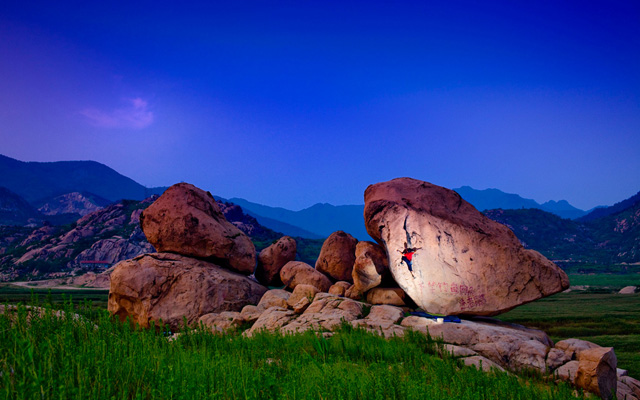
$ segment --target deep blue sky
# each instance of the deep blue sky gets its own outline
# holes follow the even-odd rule
[[[223,197],[241,197],[264,204],[300,209],[318,202],[361,205],[367,184],[407,175],[451,188],[468,185],[478,189],[493,187],[540,201],[565,199],[581,209],[613,204],[640,191],[640,2],[481,1],[395,2],[271,2],[225,1],[212,4],[149,2],[30,2],[7,0],[0,3],[0,153],[24,161],[97,160],[147,186],[164,186],[186,180]]]

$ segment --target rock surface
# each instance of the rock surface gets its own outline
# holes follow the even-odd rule
[[[306,284],[314,286],[321,292],[327,292],[332,285],[330,280],[323,274],[304,262],[295,261],[291,261],[282,268],[280,272],[280,277],[285,286],[293,290],[298,284]]]
[[[536,251],[525,249],[513,233],[505,226],[489,219],[453,191],[425,182],[408,178],[400,178],[369,186],[365,192],[365,222],[368,233],[386,248],[392,273],[395,280],[418,305],[429,312],[441,314],[494,315],[507,311],[517,306],[561,291],[569,287],[568,277],[563,271]]]
[[[248,275],[254,272],[256,261],[255,248],[249,237],[244,234],[235,226],[227,221],[210,193],[186,183],[180,183],[170,187],[152,204],[141,214],[140,219],[142,228],[149,242],[160,252],[169,252],[209,260],[222,266]]]
[[[262,250],[258,257],[258,263],[255,274],[257,279],[263,284],[271,286],[277,286],[281,284],[280,275],[280,271],[285,264],[291,261],[295,261],[296,256],[297,246],[295,239],[288,236],[284,236],[275,243]]]
[[[372,242],[367,241],[357,242],[355,255],[356,257],[352,274],[354,284],[359,291],[365,292],[381,284],[385,275],[388,274],[389,269],[387,256],[383,248]]]
[[[195,322],[203,315],[214,312],[231,311],[240,311],[246,304],[256,304],[265,292],[266,288],[242,275],[229,271],[211,263],[170,253],[145,254],[130,260],[120,262],[112,271],[108,305],[109,313],[117,316],[123,321],[127,318],[143,327],[148,327],[151,321],[162,321],[173,329],[179,328],[183,323],[184,318],[189,325]]]
[[[354,266],[356,246],[359,241],[349,234],[342,231],[338,231],[331,234],[324,242],[315,265],[315,269],[325,274],[337,281],[345,281],[353,283],[352,271]]]
[[[504,368],[514,371],[525,369],[534,369],[543,373],[546,372],[546,356],[552,342],[544,332],[538,330],[526,328],[519,325],[502,323],[498,321],[482,322],[464,320],[460,323],[429,324],[425,328],[433,338],[442,337],[444,342],[468,348],[491,360]]]

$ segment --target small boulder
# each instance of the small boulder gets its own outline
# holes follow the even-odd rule
[[[280,271],[285,264],[296,259],[297,245],[295,239],[285,235],[273,244],[261,251],[258,257],[258,263],[255,274],[258,281],[266,285],[273,286],[277,286],[281,283],[280,276]]]
[[[344,292],[344,297],[359,301],[364,299],[364,293],[359,290],[354,286],[356,285],[352,285]]]
[[[319,291],[315,286],[311,285],[303,284],[298,284],[293,291],[293,292],[287,301],[288,306],[292,308],[301,300],[305,298],[309,299],[309,303],[310,305],[315,296]]]
[[[494,362],[484,357],[478,355],[475,355],[464,358],[463,361],[465,366],[472,366],[481,371],[487,373],[493,370],[498,370],[496,371],[504,372],[503,368]]]
[[[317,270],[329,276],[337,281],[346,281],[353,283],[352,271],[354,266],[356,246],[359,241],[349,234],[342,231],[336,231],[329,236],[323,244],[315,266]]]
[[[262,297],[260,301],[257,306],[260,309],[268,309],[272,307],[276,307],[287,308],[287,301],[291,295],[291,293],[285,290],[281,289],[273,289],[267,291]]]
[[[366,297],[368,303],[372,304],[381,305],[392,305],[401,307],[406,305],[404,300],[406,295],[404,291],[399,288],[383,288],[377,287],[372,289],[368,292]]]
[[[220,313],[211,313],[203,315],[199,320],[199,324],[202,324],[210,329],[214,332],[220,332],[222,333],[231,329],[237,326],[237,317],[241,314],[238,312],[222,312]]]
[[[306,297],[303,297],[296,303],[291,307],[296,314],[302,314],[308,308],[311,303],[310,299]]]
[[[351,284],[345,281],[338,281],[330,287],[328,293],[331,294],[339,296],[345,296],[346,291],[352,286]]]
[[[389,269],[387,256],[384,249],[380,246],[372,242],[366,241],[362,241],[357,243],[355,255],[356,257],[352,272],[353,282],[357,289],[363,293],[381,284],[384,276],[388,274]]]
[[[617,387],[617,359],[612,347],[598,347],[581,351],[579,361],[578,370],[576,374],[575,385],[598,395],[604,399],[610,399],[614,397]]]
[[[292,311],[285,308],[273,307],[264,311],[256,321],[252,327],[243,333],[244,336],[251,337],[253,334],[262,330],[270,331],[274,331],[278,330],[287,324],[296,317],[296,314]]]
[[[170,187],[139,216],[142,229],[148,240],[158,252],[169,252],[207,260],[223,267],[228,268],[247,275],[253,273],[256,263],[255,248],[250,238],[243,233],[231,223],[227,221],[210,193],[186,183],[179,183]]]
[[[266,288],[243,275],[228,270],[208,262],[170,253],[155,253],[144,255],[118,263],[112,272],[108,302],[108,311],[123,321],[129,316],[132,322],[147,328],[152,320],[157,324],[161,320],[173,330],[182,326],[184,319],[189,324],[196,323],[201,316],[210,313],[218,313],[224,311],[240,311],[246,304],[256,304],[265,292]]]
[[[636,291],[636,286],[628,286],[623,288],[617,293],[622,294],[634,294]]]
[[[304,262],[294,261],[290,261],[280,270],[280,276],[282,281],[288,288],[293,290],[299,284],[308,284],[314,286],[321,292],[327,292],[332,285],[330,280],[323,274]]]

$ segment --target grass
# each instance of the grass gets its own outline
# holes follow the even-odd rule
[[[105,311],[96,313],[94,308],[84,304],[79,312],[92,311],[89,319],[56,318],[51,312],[28,319],[24,307],[12,316],[0,315],[0,392],[3,398],[16,399],[38,398],[91,399],[362,399],[483,399],[506,398],[529,399],[573,399],[573,389],[564,384],[557,385],[532,378],[526,380],[502,373],[488,374],[461,366],[457,359],[436,357],[436,343],[418,332],[389,340],[346,325],[329,339],[312,332],[290,336],[264,332],[247,339],[238,333],[215,335],[204,329],[184,333],[171,342],[161,333],[162,329],[138,330],[110,319]],[[67,316],[75,310],[67,303]]]
[[[640,273],[635,273],[633,274],[570,274],[569,277],[571,285],[576,286],[584,285],[598,287],[604,287],[608,288],[612,291],[617,291],[626,286],[640,286]]]
[[[12,286],[7,284],[3,285],[0,284],[0,304],[7,303],[15,304],[16,303],[25,303],[32,302],[34,295],[37,299],[35,302],[43,301],[52,304],[63,304],[70,299],[76,304],[80,304],[86,301],[91,301],[95,308],[107,309],[108,290],[85,289],[69,290],[63,290],[43,288],[27,288]]]

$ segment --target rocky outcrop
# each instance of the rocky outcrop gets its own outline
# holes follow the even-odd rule
[[[151,205],[140,216],[141,226],[149,242],[160,252],[170,252],[208,260],[247,275],[253,273],[256,262],[255,248],[250,239],[235,226],[227,221],[210,193],[186,183],[180,183],[170,187]]]
[[[293,290],[298,284],[306,284],[314,286],[321,292],[327,292],[331,286],[331,281],[326,276],[309,265],[305,263],[297,261],[291,261],[282,268],[280,272],[280,277],[285,286]]]
[[[331,234],[324,242],[315,265],[315,269],[325,274],[337,281],[346,281],[353,283],[352,273],[354,265],[356,246],[359,241],[349,234],[342,231],[338,231]]]
[[[535,251],[525,249],[508,228],[487,218],[453,191],[429,183],[407,178],[401,178],[369,186],[365,192],[365,221],[368,233],[385,248],[389,257],[390,269],[396,282],[418,305],[429,312],[443,314],[495,315],[536,299],[556,293],[569,287],[568,276],[554,264]]]
[[[44,215],[75,214],[83,216],[101,209],[106,205],[110,203],[108,200],[102,199],[97,196],[91,195],[87,195],[77,192],[73,192],[55,197],[37,209]]]
[[[185,321],[189,324],[195,323],[203,315],[214,312],[229,311],[240,311],[246,304],[256,304],[265,292],[266,288],[242,275],[227,270],[208,262],[170,253],[156,253],[143,255],[120,263],[112,271],[108,306],[109,312],[123,320],[127,318],[143,327],[148,327],[152,320],[157,324],[161,320],[172,329],[178,329]]]
[[[258,264],[255,273],[256,278],[262,283],[266,285],[275,286],[281,284],[280,275],[280,271],[285,264],[296,259],[296,255],[297,247],[295,239],[288,236],[284,236],[275,243],[264,249],[260,253],[258,257]]]
[[[388,273],[389,269],[387,256],[384,249],[377,244],[367,241],[357,242],[355,254],[356,258],[354,263],[352,275],[353,282],[357,290],[364,292],[378,286],[382,283],[383,279]]]

